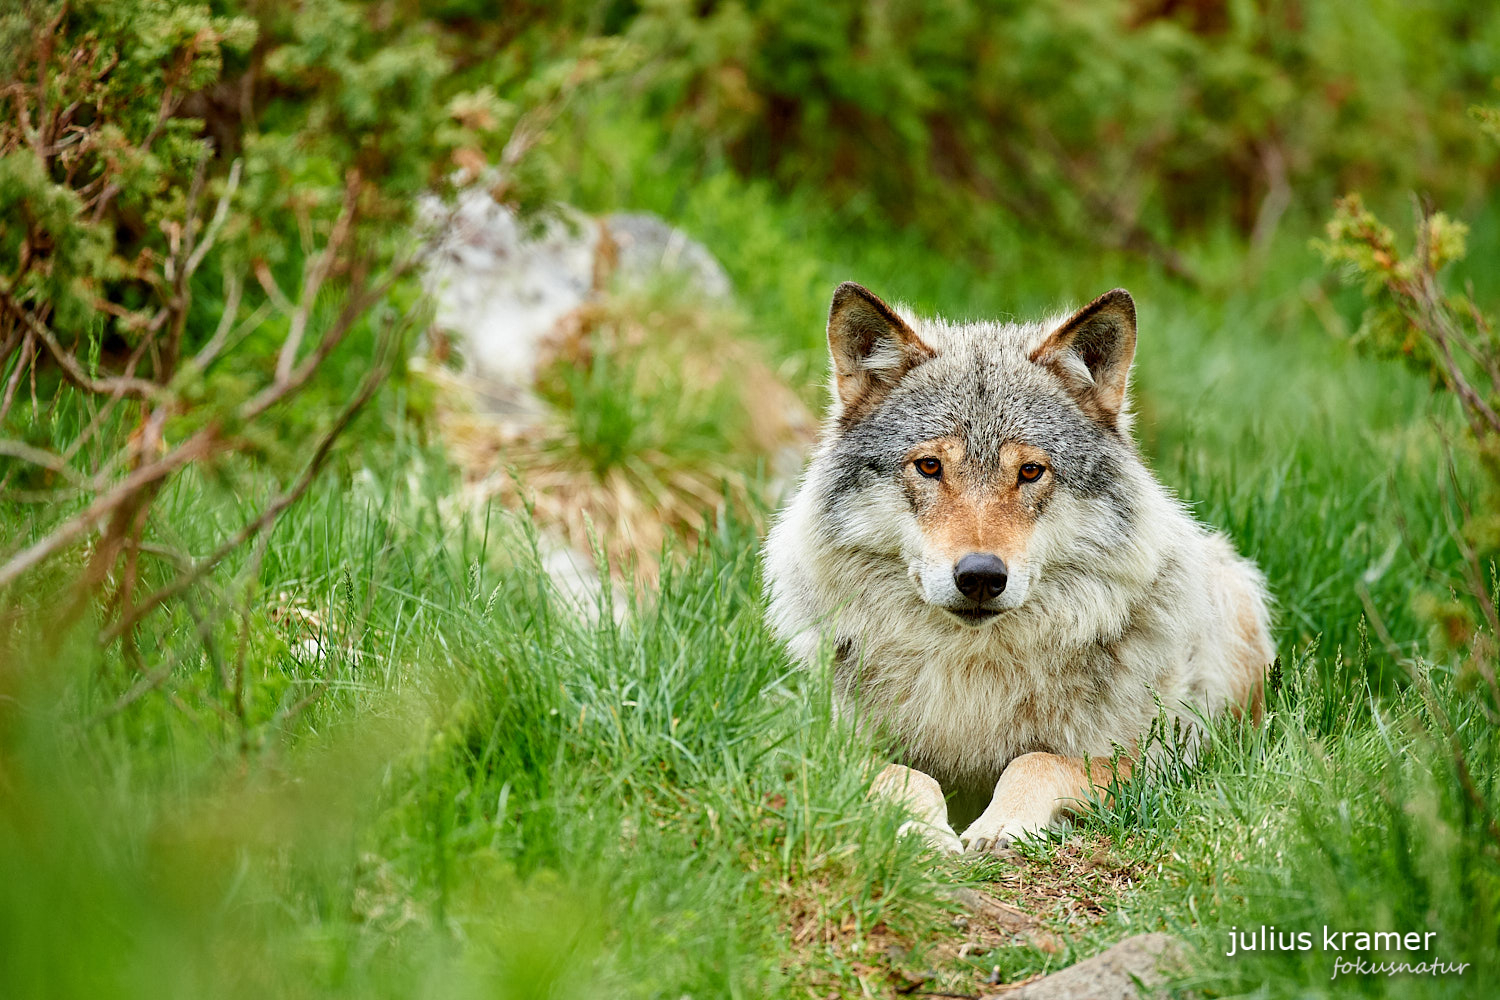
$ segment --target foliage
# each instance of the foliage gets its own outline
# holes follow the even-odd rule
[[[861,809],[870,762],[862,742],[832,728],[825,682],[795,673],[760,621],[753,536],[728,519],[681,568],[668,563],[651,601],[585,625],[546,583],[527,525],[496,510],[484,533],[469,533],[407,477],[425,456],[407,453],[404,463],[359,479],[353,493],[324,478],[284,520],[259,572],[282,608],[254,627],[271,642],[255,656],[296,691],[328,689],[303,718],[305,736],[294,744],[271,743],[250,770],[201,768],[201,752],[213,754],[218,717],[193,691],[206,672],[178,668],[163,684],[174,699],[139,699],[96,723],[79,725],[91,706],[113,700],[115,679],[95,669],[111,660],[83,636],[45,669],[6,674],[10,692],[57,714],[6,718],[0,856],[17,877],[0,886],[0,940],[14,960],[0,965],[0,993],[98,990],[115,995],[293,995],[408,996],[423,989],[505,996],[772,994],[785,986],[773,949],[785,911],[796,906],[817,935],[855,915],[859,937],[942,919],[912,842],[897,840],[895,813]],[[159,632],[167,655],[199,648],[190,627]],[[172,511],[188,522],[212,520],[202,502]],[[445,491],[450,485],[440,464],[427,472]],[[161,770],[146,765],[145,746],[154,746]]]
[[[525,164],[555,104],[608,68],[595,50],[587,73],[563,64],[528,91],[534,106],[499,101],[491,91],[461,92],[447,83],[435,31],[418,20],[370,18],[360,5],[324,0],[296,6],[252,5],[242,14],[216,15],[208,5],[124,0],[87,0],[76,3],[28,3],[3,19],[5,85],[0,90],[0,457],[0,503],[20,527],[0,551],[0,581],[31,614],[57,613],[46,592],[59,578],[75,582],[61,617],[78,616],[101,589],[101,640],[120,641],[125,659],[143,672],[134,641],[140,619],[189,590],[242,544],[264,546],[277,517],[300,497],[401,355],[406,336],[425,311],[407,275],[422,251],[410,231],[416,197],[496,167],[496,182],[517,205],[541,200]],[[190,470],[195,484],[259,499],[194,550],[153,512],[163,490]],[[216,592],[199,630],[254,599],[252,580]],[[225,678],[231,710],[248,725],[242,677]],[[97,535],[81,564],[67,554]],[[242,674],[246,635],[233,661]]]
[[[743,996],[975,994],[1068,964],[1139,930],[1171,929],[1201,945],[1187,988],[1256,996],[1461,995],[1495,973],[1500,748],[1491,627],[1433,636],[1431,608],[1463,589],[1481,617],[1482,531],[1453,531],[1473,470],[1459,447],[1449,490],[1434,460],[1464,427],[1434,330],[1447,331],[1456,368],[1491,409],[1483,265],[1459,294],[1441,263],[1492,258],[1498,215],[1472,199],[1493,166],[1463,109],[1496,72],[1496,13],[1465,4],[978,3],[595,2],[491,5],[462,0],[261,4],[93,0],[11,6],[0,21],[0,543],[6,563],[173,454],[183,459],[137,494],[148,516],[90,523],[0,593],[0,995]],[[894,835],[901,817],[865,798],[872,748],[832,720],[826,678],[794,671],[761,621],[756,495],[773,487],[755,410],[772,371],[813,401],[823,389],[827,294],[844,277],[945,316],[1034,315],[1126,283],[1142,309],[1136,388],[1142,451],[1166,483],[1263,567],[1277,598],[1279,661],[1264,727],[1221,727],[1200,765],[1162,783],[1131,782],[1063,842],[1032,843],[1021,860],[937,863]],[[555,409],[542,447],[490,442],[480,466],[527,498],[581,512],[572,541],[619,545],[606,513],[625,488],[638,520],[669,509],[699,545],[640,588],[607,589],[581,618],[547,575],[533,526],[513,512],[474,507],[433,433],[450,409],[441,389],[403,378],[399,332],[422,308],[403,277],[415,194],[470,182],[528,214],[557,202],[657,210],[707,243],[735,281],[738,303],[721,314],[658,291],[606,297],[559,341],[540,388]],[[1328,978],[1322,953],[1219,958],[1229,928],[1324,924],[1437,930],[1440,956],[1475,964],[1464,978]],[[1414,185],[1455,206],[1471,227],[1423,213],[1413,253],[1356,202],[1345,202],[1327,252],[1372,283],[1360,353],[1332,336],[1368,305],[1314,281],[1304,211],[1356,186],[1382,215]],[[956,927],[940,893],[974,881],[1041,915],[1048,934],[1028,943],[977,925]],[[1108,894],[1089,889],[1100,871],[1132,873]],[[292,367],[308,377],[256,411]]]
[[[939,241],[983,242],[995,204],[1031,232],[1053,230],[1084,246],[1122,247],[1148,254],[1175,274],[1190,274],[1176,239],[1224,219],[1263,244],[1293,203],[1309,208],[1354,183],[1397,189],[1414,184],[1453,196],[1473,190],[1472,165],[1482,153],[1452,111],[1452,103],[1487,86],[1496,73],[1500,17],[1457,0],[1413,8],[1398,4],[1349,6],[1330,0],[1272,4],[1098,2],[821,4],[815,12],[780,2],[703,4],[648,2],[623,30],[658,56],[642,91],[681,147],[717,151],[748,176],[771,176],[787,187],[814,185],[831,204],[853,217],[918,224]],[[973,216],[976,201],[991,209]]]
[[[25,993],[41,982],[71,994],[405,996],[418,992],[646,996],[859,994],[890,995],[933,970],[932,991],[979,994],[996,965],[1007,982],[1057,968],[1141,929],[1171,928],[1204,944],[1198,978],[1217,990],[1303,996],[1328,970],[1290,960],[1213,962],[1229,926],[1370,916],[1365,900],[1406,900],[1412,873],[1387,834],[1395,814],[1414,845],[1432,814],[1403,804],[1435,802],[1444,833],[1422,850],[1424,880],[1471,864],[1470,885],[1487,892],[1492,868],[1461,787],[1418,729],[1392,721],[1421,717],[1420,695],[1379,683],[1398,659],[1358,645],[1362,585],[1407,656],[1422,643],[1406,594],[1428,566],[1454,573],[1459,562],[1428,484],[1438,410],[1411,374],[1340,352],[1301,303],[1302,266],[1227,301],[1128,273],[1141,308],[1145,449],[1164,479],[1263,565],[1279,599],[1283,684],[1262,730],[1227,732],[1186,786],[1140,788],[1126,817],[1094,817],[1081,832],[1107,839],[1109,861],[1143,873],[1130,892],[1089,900],[1065,878],[1054,899],[1035,888],[1071,849],[1038,846],[1035,862],[937,866],[893,837],[899,818],[861,803],[869,760],[859,739],[831,725],[823,679],[795,674],[762,624],[753,532],[731,514],[639,601],[579,622],[540,570],[525,527],[498,511],[478,520],[453,515],[454,481],[441,456],[415,447],[421,427],[389,396],[380,407],[395,446],[347,481],[322,476],[282,519],[258,569],[249,688],[266,723],[247,764],[219,764],[235,731],[214,708],[218,680],[185,606],[144,624],[173,666],[158,698],[140,698],[107,715],[132,679],[83,636],[52,658],[14,649],[33,670],[8,674],[4,734],[0,851],[18,876],[0,889],[0,930],[12,955],[1,992]],[[1013,276],[920,261],[859,241],[842,252],[874,284],[908,282],[946,313],[1000,310]],[[971,941],[934,901],[934,882],[977,880],[1029,909],[1057,903],[1052,951],[979,936]],[[211,535],[237,499],[179,479],[163,514],[189,540]],[[1488,894],[1438,896],[1445,955],[1467,958],[1494,918]],[[1043,302],[1077,281],[1092,289],[1121,264],[1059,259],[1031,272]],[[820,240],[777,247],[789,275],[818,265],[840,233],[832,221]],[[1493,797],[1492,747],[1465,740],[1481,794]],[[1483,718],[1435,677],[1444,709],[1470,727]],[[1448,982],[1398,979],[1390,989],[1441,995]],[[325,692],[294,719],[283,714],[309,691]],[[722,248],[731,271],[758,248]],[[249,563],[243,551],[223,567],[231,580]],[[1107,859],[1089,850],[1077,867],[1096,871]]]
[[[1500,337],[1494,322],[1477,301],[1472,283],[1461,293],[1446,288],[1442,272],[1465,256],[1468,227],[1440,212],[1417,209],[1413,250],[1407,255],[1399,249],[1394,233],[1371,212],[1357,193],[1341,198],[1327,227],[1327,241],[1314,243],[1328,264],[1340,267],[1347,281],[1358,284],[1368,304],[1355,342],[1372,352],[1402,357],[1454,396],[1467,424],[1470,444],[1487,479],[1477,509],[1465,497],[1466,486],[1450,457],[1449,472],[1455,483],[1465,589],[1488,628],[1476,635],[1470,661],[1483,673],[1493,677],[1494,637],[1500,634],[1489,567],[1500,545],[1500,409]],[[1464,609],[1436,602],[1429,608],[1435,617],[1461,623]]]

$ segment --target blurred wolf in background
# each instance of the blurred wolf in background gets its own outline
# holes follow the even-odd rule
[[[1161,715],[1191,750],[1207,718],[1226,709],[1260,716],[1264,672],[1273,655],[1264,579],[1225,539],[1196,522],[1150,474],[1132,442],[1127,383],[1136,341],[1135,304],[1125,290],[1110,291],[1070,316],[1024,324],[923,320],[893,309],[860,285],[845,282],[835,292],[828,324],[834,400],[814,458],[765,544],[771,624],[802,661],[814,664],[825,641],[833,647],[840,710],[893,736],[903,763],[889,765],[876,780],[876,790],[903,800],[915,816],[912,826],[943,850],[994,851],[1056,823],[1069,809],[1142,762],[1144,737]]]

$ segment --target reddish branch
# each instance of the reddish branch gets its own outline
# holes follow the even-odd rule
[[[214,428],[205,428],[158,460],[138,468],[122,479],[115,488],[97,498],[80,513],[70,518],[41,539],[16,554],[0,568],[0,588],[7,586],[27,571],[83,538],[104,518],[137,495],[138,491],[157,483],[191,462],[205,458],[211,453],[216,434]]]
[[[151,506],[165,481],[186,466],[244,449],[246,442],[221,436],[216,422],[169,449],[161,437],[168,417],[183,411],[187,403],[174,397],[166,383],[176,366],[181,334],[192,299],[191,277],[205,259],[223,225],[240,177],[236,162],[210,219],[197,240],[197,193],[202,187],[201,165],[177,239],[162,266],[166,302],[142,327],[146,331],[120,375],[92,377],[42,320],[8,294],[0,293],[0,302],[25,328],[11,342],[41,342],[57,361],[69,383],[106,401],[65,456],[0,438],[0,453],[62,477],[71,488],[100,493],[88,506],[0,565],[0,589],[97,530],[101,533],[82,578],[85,590],[101,584],[124,556],[125,564],[111,603],[119,609],[117,619],[100,634],[104,642],[122,638],[150,611],[185,591],[251,539],[264,533],[308,488],[340,434],[377,389],[389,367],[378,363],[314,449],[313,456],[297,479],[209,555],[199,560],[182,559],[186,569],[139,601],[134,598],[138,556],[150,547],[143,540]],[[275,291],[255,317],[264,318],[266,308],[288,315],[289,331],[280,347],[274,379],[238,407],[236,418],[249,423],[302,390],[352,329],[417,261],[412,256],[396,263],[376,280],[368,278],[370,260],[350,256],[361,184],[353,172],[346,183],[344,204],[326,242],[311,254],[296,302]],[[108,412],[124,397],[136,397],[150,407],[128,444],[97,476],[87,477],[68,464],[83,441],[95,432]],[[321,331],[314,348],[299,359],[299,349],[310,328],[317,297],[335,269],[351,277],[352,286],[335,320]],[[214,335],[189,362],[201,371],[219,354],[234,328],[244,283],[237,275],[225,274],[226,303]],[[158,329],[170,331],[164,362],[155,367],[156,380],[135,377],[134,367]],[[123,459],[134,466],[127,475],[113,481],[111,469]],[[275,286],[262,264],[256,272],[262,286]],[[12,377],[9,398],[27,358],[22,356]],[[389,353],[391,336],[382,337],[381,354]]]
[[[277,517],[303,495],[325,463],[334,443],[361,409],[375,393],[389,371],[389,363],[381,363],[367,375],[354,399],[344,408],[320,440],[311,458],[293,484],[270,501],[257,516],[248,521],[210,555],[191,563],[186,570],[136,604],[123,610],[117,620],[100,633],[100,641],[107,643],[122,635],[152,610],[194,584],[247,542],[271,526]]]

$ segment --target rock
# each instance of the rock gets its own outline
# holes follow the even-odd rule
[[[481,184],[463,191],[450,206],[431,196],[420,203],[432,250],[421,280],[435,307],[434,327],[459,347],[467,370],[461,373],[413,359],[442,390],[466,401],[457,408],[474,414],[464,422],[473,435],[511,443],[535,434],[549,411],[533,390],[545,342],[602,293],[612,280],[627,287],[647,285],[665,275],[686,284],[705,298],[723,300],[733,295],[725,270],[706,248],[653,214],[621,213],[598,219],[564,205],[533,223],[523,222],[512,209],[497,202]],[[556,531],[542,530],[539,543],[542,564],[564,605],[589,622],[597,617],[605,584],[591,555],[571,545]],[[615,620],[621,620],[627,605],[623,591],[611,582]],[[506,475],[498,458],[494,458],[498,474]]]
[[[980,1000],[1137,1000],[1150,995],[1150,990],[1167,982],[1174,969],[1185,964],[1187,948],[1178,938],[1162,933],[1146,933],[1128,938],[1099,954],[1060,971],[1010,991],[985,996]]]
[[[503,415],[532,406],[529,395],[543,341],[560,323],[603,290],[613,274],[626,286],[644,286],[664,275],[681,281],[707,299],[728,299],[733,291],[726,273],[707,248],[656,216],[644,213],[620,213],[597,219],[565,205],[533,223],[523,223],[509,207],[497,203],[485,189],[475,187],[462,192],[450,208],[432,197],[423,202],[422,213],[439,236],[422,281],[436,308],[435,326],[451,335],[460,346],[472,372],[494,384],[483,395]]]
[[[567,546],[564,541],[547,532],[539,535],[537,546],[541,567],[550,579],[563,606],[583,620],[591,624],[597,623],[601,609],[604,583],[594,558],[590,555]],[[623,623],[629,600],[622,587],[611,581],[611,610],[614,621],[618,624]]]
[[[459,343],[471,368],[502,385],[529,388],[533,382],[540,343],[562,317],[580,306],[593,291],[595,255],[599,237],[597,224],[580,213],[564,210],[532,230],[523,225],[512,210],[495,202],[486,192],[472,189],[462,193],[450,211],[434,200],[424,205],[425,213],[442,221],[440,240],[423,276],[423,285],[435,304],[435,326],[450,332]]]
[[[617,248],[616,273],[626,284],[646,284],[662,275],[681,279],[703,296],[723,300],[732,298],[733,290],[729,277],[717,260],[706,248],[660,218],[648,213],[617,213],[604,217],[604,226]]]

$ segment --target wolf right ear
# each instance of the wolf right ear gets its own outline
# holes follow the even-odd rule
[[[936,355],[887,304],[859,284],[844,281],[835,291],[830,309],[828,337],[835,378],[835,388],[844,416],[849,417],[868,411],[889,393],[906,373]]]
[[[1049,368],[1062,378],[1083,410],[1106,427],[1128,434],[1129,416],[1125,408],[1128,377],[1136,346],[1136,313],[1132,297],[1123,289],[1115,289],[1102,295],[1070,316],[1029,356],[1032,361]]]

